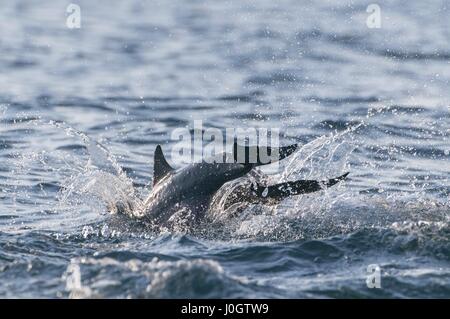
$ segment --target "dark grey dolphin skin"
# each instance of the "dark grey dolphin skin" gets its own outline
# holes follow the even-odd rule
[[[191,164],[179,170],[174,170],[167,162],[164,156],[160,145],[157,146],[154,155],[154,170],[153,189],[136,215],[147,221],[159,223],[165,223],[175,211],[187,206],[195,215],[195,219],[201,219],[205,214],[214,195],[225,183],[244,176],[250,172],[253,168],[262,165],[271,163],[259,161],[259,155],[262,148],[256,149],[235,144],[233,155],[234,162],[228,163],[205,162]],[[290,196],[315,192],[332,186],[345,179],[349,173],[323,182],[311,180],[301,180],[268,186],[260,185],[256,183],[243,183],[227,200],[226,207],[239,202],[257,203],[283,199]],[[284,147],[265,149],[266,153],[277,154],[277,158],[271,161],[281,160],[295,152],[297,144]],[[258,154],[257,161],[249,162],[249,154],[254,151]],[[237,159],[239,151],[245,151],[244,161],[242,162]]]

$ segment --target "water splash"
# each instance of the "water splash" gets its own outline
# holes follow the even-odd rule
[[[9,129],[26,130],[33,135],[26,135],[22,137],[24,147],[15,149],[9,158],[10,176],[8,182],[10,189],[2,190],[8,194],[10,205],[16,213],[20,213],[17,203],[28,203],[33,204],[39,209],[38,214],[49,217],[53,214],[54,218],[48,218],[45,228],[64,219],[64,224],[69,224],[71,219],[76,221],[74,225],[78,224],[80,218],[86,222],[97,220],[99,215],[109,212],[114,213],[120,210],[129,209],[141,202],[135,193],[132,180],[128,178],[113,155],[102,144],[83,133],[64,123],[23,114],[20,119],[9,124]],[[66,145],[59,147],[59,142],[61,138],[60,131],[75,141],[67,147],[67,139],[63,138]],[[28,137],[42,135],[42,143],[33,145],[29,144]],[[13,220],[12,224],[16,224],[19,220]],[[30,198],[34,198],[34,202],[30,202]]]
[[[285,181],[301,179],[326,179],[337,176],[341,173],[350,169],[350,162],[349,158],[352,153],[358,146],[357,137],[354,133],[365,124],[361,123],[341,132],[328,135],[322,136],[304,145],[290,157],[286,161],[285,166],[281,174],[281,180]]]
[[[326,238],[331,236],[350,233],[365,228],[384,228],[395,229],[399,225],[413,223],[427,224],[448,229],[450,204],[448,200],[431,196],[422,189],[416,189],[412,192],[384,192],[379,189],[375,192],[360,190],[356,187],[348,188],[346,184],[351,184],[353,175],[357,179],[361,171],[351,169],[359,159],[358,154],[354,154],[355,150],[364,148],[366,142],[359,134],[360,130],[369,127],[364,121],[343,131],[320,137],[304,145],[295,153],[284,161],[282,173],[276,175],[268,176],[269,182],[275,183],[281,180],[312,179],[325,179],[339,174],[345,171],[350,171],[350,180],[318,193],[290,197],[279,204],[271,206],[261,205],[234,205],[225,210],[225,202],[239,184],[239,179],[227,184],[220,193],[215,196],[213,203],[212,220],[220,225],[223,236],[228,238],[279,241],[284,241],[309,238]],[[383,108],[374,112],[369,112],[368,118],[383,114],[387,110]],[[361,162],[357,166],[364,166]]]
[[[439,207],[436,214],[439,218],[436,222],[447,222],[449,221],[438,214],[449,205],[433,200],[425,201],[428,197],[416,190],[411,200],[408,193],[395,195],[391,193],[385,194],[379,190],[373,194],[364,194],[355,189],[349,190],[344,182],[320,193],[293,197],[273,206],[255,205],[245,206],[238,204],[224,210],[226,199],[242,181],[236,180],[229,183],[214,197],[211,216],[214,223],[191,229],[190,217],[193,213],[182,208],[172,218],[169,227],[148,227],[158,233],[172,232],[177,233],[190,233],[209,238],[224,238],[264,240],[290,240],[302,238],[316,238],[351,232],[363,227],[390,227],[391,223],[412,220],[412,215],[405,212],[411,211],[422,217],[422,221],[435,222],[421,212],[426,210],[433,211],[434,206]],[[33,118],[29,121],[21,121],[19,125],[33,125],[38,129],[43,126],[53,127],[69,136],[82,141],[86,152],[80,155],[71,149],[57,152],[48,150],[25,152],[17,154],[16,172],[26,175],[38,167],[45,167],[45,174],[53,173],[52,185],[58,185],[56,194],[57,204],[52,196],[56,192],[49,192],[41,183],[42,193],[46,196],[48,210],[57,215],[69,210],[72,214],[96,213],[92,216],[91,222],[99,222],[99,215],[121,211],[132,211],[142,203],[135,192],[132,181],[128,178],[111,152],[104,146],[83,133],[61,122],[45,121],[40,118]],[[359,157],[353,153],[356,149],[364,147],[365,142],[359,134],[360,130],[370,127],[365,122],[361,122],[342,131],[319,137],[304,145],[295,153],[281,163],[282,173],[275,175],[265,176],[257,171],[250,179],[266,178],[270,182],[275,182],[302,179],[323,179],[333,177],[345,171],[351,171],[351,176],[358,176],[352,169]],[[26,180],[25,184],[16,186],[15,191],[20,202],[27,199]],[[368,118],[384,115],[385,108],[369,113]],[[383,207],[393,207],[395,212],[384,213]],[[407,204],[412,200],[421,203],[415,208]]]

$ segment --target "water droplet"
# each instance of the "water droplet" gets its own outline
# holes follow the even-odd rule
[[[268,193],[268,188],[265,188],[262,194],[262,197],[267,197]]]

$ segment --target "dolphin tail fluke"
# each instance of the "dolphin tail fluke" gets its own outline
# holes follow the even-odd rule
[[[349,172],[346,172],[346,173],[338,177],[331,179],[328,180],[325,185],[327,186],[325,187],[330,187],[346,179],[349,174]]]
[[[287,157],[296,151],[298,147],[298,144],[280,147],[269,147],[261,146],[263,147],[253,146],[245,146],[239,145],[235,142],[233,150],[234,161],[239,163],[256,166],[264,165],[279,161]]]
[[[310,193],[322,190],[332,186],[346,179],[349,173],[348,171],[347,173],[335,178],[323,181],[309,180],[302,180],[287,182],[269,186],[265,186],[257,185],[253,190],[257,197],[261,198],[274,199],[280,200],[286,198],[290,196]]]

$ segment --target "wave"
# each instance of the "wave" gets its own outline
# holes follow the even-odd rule
[[[109,258],[81,258],[72,259],[63,277],[66,282],[66,289],[70,298],[194,298],[219,298],[225,296],[239,298],[251,296],[253,290],[244,278],[227,275],[223,268],[216,261],[205,259],[200,259],[169,261],[165,261],[155,258],[148,263],[137,259],[122,262]],[[111,273],[115,273],[122,280],[118,281],[111,279]]]

